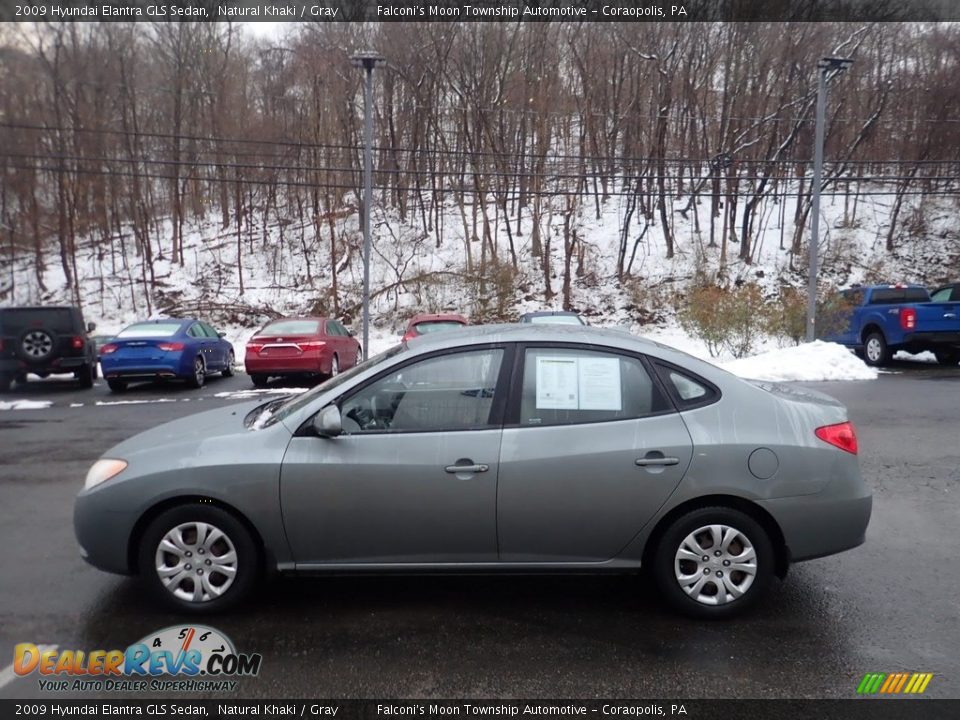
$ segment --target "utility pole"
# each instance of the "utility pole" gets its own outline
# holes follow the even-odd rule
[[[816,107],[815,143],[814,154],[814,172],[812,194],[811,221],[811,233],[809,249],[808,291],[806,325],[806,342],[813,342],[816,336],[815,319],[816,313],[818,266],[820,206],[823,166],[823,158],[825,111],[828,73],[834,76],[848,69],[853,63],[853,59],[826,57],[818,60],[818,87]]]
[[[364,146],[364,190],[362,223],[364,240],[363,253],[364,277],[362,348],[364,359],[369,359],[369,321],[370,275],[369,271],[371,248],[371,234],[372,168],[373,122],[372,114],[373,92],[373,70],[385,62],[384,56],[375,51],[362,51],[351,56],[352,65],[363,69],[365,73],[364,109],[365,117]]]

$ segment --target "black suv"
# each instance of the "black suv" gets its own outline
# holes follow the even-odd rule
[[[0,308],[0,391],[8,390],[12,382],[25,383],[28,371],[44,378],[51,374],[72,372],[82,388],[91,388],[97,376],[97,356],[95,344],[86,334],[96,329],[94,324],[85,325],[81,310],[75,307],[24,307]]]

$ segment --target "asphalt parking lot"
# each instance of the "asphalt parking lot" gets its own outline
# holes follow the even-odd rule
[[[874,381],[810,384],[845,401],[859,430],[861,467],[876,496],[866,545],[843,554],[794,566],[785,582],[777,584],[762,607],[748,617],[725,623],[698,623],[669,614],[639,577],[427,577],[290,579],[274,582],[243,610],[204,621],[228,634],[242,651],[264,654],[260,676],[241,681],[236,697],[774,697],[852,697],[865,672],[933,672],[925,697],[960,697],[960,546],[956,541],[960,509],[960,369],[901,365]],[[245,375],[212,380],[198,392],[175,386],[146,386],[112,397],[102,380],[92,391],[73,390],[68,383],[47,382],[5,394],[0,401],[30,400],[51,403],[48,407],[0,412],[0,669],[11,661],[15,643],[30,642],[84,650],[122,648],[155,630],[183,622],[142,595],[136,581],[100,573],[80,560],[72,531],[72,500],[90,463],[117,441],[162,422],[240,399],[252,387]],[[50,697],[39,690],[36,677],[20,678],[0,670],[0,697]]]

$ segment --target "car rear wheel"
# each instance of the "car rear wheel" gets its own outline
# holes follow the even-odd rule
[[[114,379],[108,379],[107,382],[109,388],[112,392],[121,393],[127,390],[127,382],[122,380]]]
[[[251,592],[256,583],[261,564],[257,544],[243,523],[227,511],[211,505],[190,504],[175,507],[164,512],[152,521],[144,533],[139,548],[139,571],[149,588],[167,604],[179,610],[194,613],[217,612],[235,605]]]
[[[268,376],[263,374],[251,374],[250,377],[254,386],[258,388],[262,388],[267,386],[268,380]]]
[[[203,387],[205,380],[205,368],[203,360],[200,356],[194,359],[192,374],[187,378],[187,382],[190,387],[197,389]]]
[[[960,351],[954,350],[936,350],[935,355],[938,363],[942,365],[952,366],[957,365],[960,360]]]
[[[891,358],[889,350],[883,334],[879,332],[872,332],[866,338],[864,344],[864,359],[867,364],[873,366],[882,366],[888,364]]]
[[[94,387],[94,382],[97,376],[97,369],[96,364],[92,365],[88,364],[80,367],[76,374],[77,379],[81,388],[88,389]]]
[[[337,355],[335,354],[331,361],[331,365],[330,372],[328,377],[334,377],[338,375],[340,370],[339,365],[339,360]]]
[[[13,381],[13,376],[5,373],[0,373],[0,392],[7,392],[10,388]]]
[[[230,351],[227,363],[221,373],[222,377],[233,377],[234,373],[235,355],[233,351]]]
[[[775,560],[773,547],[766,531],[750,516],[738,510],[724,507],[708,507],[694,510],[679,518],[666,530],[655,549],[654,574],[665,599],[678,611],[691,616],[705,619],[730,617],[740,613],[756,603],[771,582]]]

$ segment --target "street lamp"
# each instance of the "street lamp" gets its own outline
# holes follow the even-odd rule
[[[820,203],[822,176],[825,112],[828,74],[833,77],[847,70],[853,63],[852,59],[846,58],[824,57],[818,61],[819,78],[816,109],[815,147],[813,189],[811,216],[811,235],[809,249],[809,266],[806,329],[806,342],[812,342],[815,338],[815,321],[817,293],[818,256]]]
[[[370,285],[369,270],[371,246],[371,230],[370,225],[372,194],[372,139],[373,131],[372,116],[373,70],[385,62],[384,58],[378,51],[360,51],[351,56],[351,61],[354,67],[362,68],[365,73],[365,94],[364,98],[365,128],[363,223],[364,246],[363,251],[364,277],[363,314],[363,337],[362,348],[365,360],[369,357],[369,311]]]

